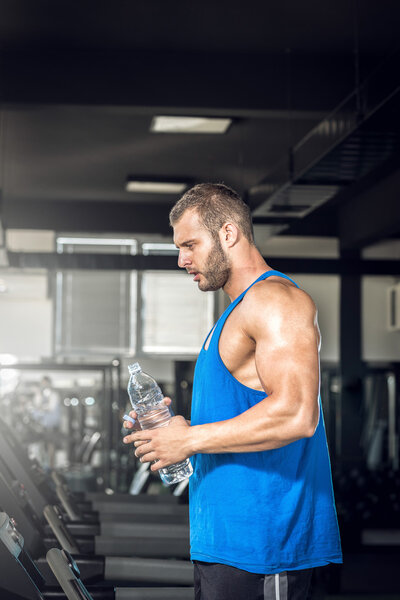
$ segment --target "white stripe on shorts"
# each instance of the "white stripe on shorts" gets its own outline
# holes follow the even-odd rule
[[[264,600],[288,600],[288,582],[287,575],[286,571],[273,575],[264,575]]]
[[[280,580],[279,573],[278,573],[276,574],[275,575],[275,600],[281,600],[280,593],[280,585],[279,578]]]

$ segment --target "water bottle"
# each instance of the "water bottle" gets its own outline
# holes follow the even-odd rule
[[[162,392],[156,381],[149,375],[143,372],[138,362],[128,366],[130,377],[128,385],[128,392],[131,404],[137,414],[139,423],[142,429],[150,429],[167,426],[171,418],[169,407],[164,404]],[[193,471],[189,458],[179,463],[174,464],[159,470],[160,477],[165,484],[169,485],[177,483],[192,475]]]

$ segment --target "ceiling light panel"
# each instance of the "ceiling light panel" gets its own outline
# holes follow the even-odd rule
[[[101,237],[97,238],[91,237],[57,237],[57,244],[66,245],[101,245],[132,246],[136,246],[136,240],[129,239],[115,238],[109,238]]]
[[[189,133],[212,134],[225,134],[232,122],[232,119],[226,118],[187,117],[183,116],[155,116],[152,120],[150,131],[158,133]]]
[[[128,180],[126,184],[126,191],[131,192],[139,193],[166,194],[176,194],[183,193],[187,187],[187,183],[181,182],[173,182],[151,181]]]

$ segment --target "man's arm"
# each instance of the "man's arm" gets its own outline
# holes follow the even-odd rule
[[[268,396],[250,409],[232,419],[222,422],[194,427],[192,433],[195,452],[241,452],[265,450],[277,448],[302,438],[312,436],[318,423],[319,367],[318,349],[319,341],[315,306],[310,297],[299,289],[272,282],[265,286],[261,286],[243,300],[241,310],[244,316],[243,330],[255,343],[255,360],[258,377]]]
[[[299,439],[312,436],[318,423],[319,367],[318,352],[319,338],[315,306],[309,296],[299,289],[276,282],[269,282],[268,285],[256,285],[246,295],[240,306],[244,332],[255,342],[255,364],[260,381],[268,396],[253,407],[234,418],[220,422],[189,427],[177,416],[167,428],[137,433],[130,437],[137,447],[136,454],[144,461],[159,460],[153,471],[197,453],[249,452],[267,450],[281,447]]]

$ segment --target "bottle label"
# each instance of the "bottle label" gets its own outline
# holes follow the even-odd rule
[[[142,429],[151,429],[161,427],[168,425],[171,415],[168,407],[162,403],[161,405],[149,410],[147,409],[144,414],[138,414],[138,418],[140,425]]]

